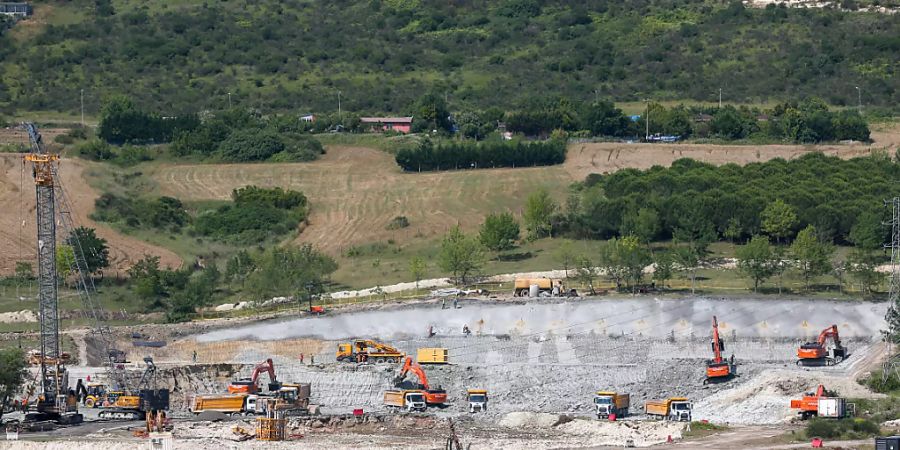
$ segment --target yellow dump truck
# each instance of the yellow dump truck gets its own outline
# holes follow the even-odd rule
[[[384,405],[390,409],[400,410],[408,412],[415,411],[426,411],[426,402],[424,392],[420,390],[390,390],[384,392],[384,397],[383,401]]]
[[[198,414],[205,411],[216,411],[231,415],[238,414],[264,414],[266,402],[260,401],[260,397],[256,395],[238,394],[211,394],[209,395],[197,395],[193,400],[191,407],[191,413]]]
[[[448,364],[448,349],[444,348],[419,348],[417,351],[417,361],[421,364]]]
[[[467,389],[467,399],[469,403],[469,413],[481,412],[485,412],[487,407],[488,397],[488,391],[483,389]]]
[[[594,397],[594,402],[598,419],[605,419],[613,415],[619,418],[627,416],[630,408],[630,394],[622,394],[610,391],[597,391]]]
[[[672,397],[667,399],[658,401],[649,401],[645,403],[645,414],[658,419],[676,421],[684,421],[691,422],[692,403],[685,397]]]

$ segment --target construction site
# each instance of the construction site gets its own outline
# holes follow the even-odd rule
[[[890,350],[881,338],[889,302],[737,296],[722,298],[675,294],[581,296],[549,278],[519,279],[500,293],[440,291],[405,302],[316,307],[287,315],[207,320],[182,324],[109,327],[92,295],[92,279],[86,272],[64,191],[58,186],[58,157],[45,151],[39,131],[28,123],[32,152],[28,154],[36,189],[40,346],[29,354],[29,383],[3,415],[7,439],[0,448],[92,448],[283,448],[299,445],[309,448],[611,448],[673,445],[688,448],[726,448],[725,440],[686,439],[695,423],[727,427],[734,443],[791,433],[807,418],[852,418],[856,407],[850,400],[880,397],[856,381],[884,365]],[[59,330],[56,242],[63,239],[75,248],[72,265],[85,311],[91,312],[91,325],[87,329]],[[62,338],[74,340],[75,354],[61,351]],[[771,448],[771,441],[763,441],[752,448]]]

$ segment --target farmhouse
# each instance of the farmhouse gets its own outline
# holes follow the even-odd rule
[[[360,120],[364,126],[381,131],[394,131],[402,133],[410,133],[413,117],[362,117]]]
[[[0,14],[22,18],[32,15],[33,11],[31,6],[27,3],[23,2],[0,2]]]

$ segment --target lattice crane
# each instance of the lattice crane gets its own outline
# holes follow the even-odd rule
[[[74,232],[75,228],[69,203],[59,182],[58,170],[59,156],[46,151],[40,134],[33,123],[25,123],[24,127],[28,133],[32,152],[26,155],[24,160],[31,163],[36,190],[36,210],[40,337],[40,380],[38,401],[34,406],[35,412],[31,415],[33,420],[51,420],[63,423],[77,423],[83,419],[77,411],[77,402],[73,391],[69,388],[68,373],[61,358],[59,334],[58,279],[56,263],[57,224],[62,226],[66,242],[72,247],[74,256],[71,271],[75,276],[84,310],[94,322],[93,331],[105,352],[104,361],[110,380],[120,389],[124,389],[127,384],[123,368],[117,365],[121,352],[112,349],[109,329],[102,322],[101,311],[90,296],[94,289],[93,280],[88,272],[84,251]]]

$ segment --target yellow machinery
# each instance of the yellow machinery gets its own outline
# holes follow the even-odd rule
[[[448,349],[444,348],[419,348],[417,351],[417,359],[420,364],[448,364]]]
[[[370,340],[357,340],[352,343],[340,343],[337,348],[336,357],[336,361],[355,362],[384,362],[399,363],[405,356],[405,354],[390,346]]]

